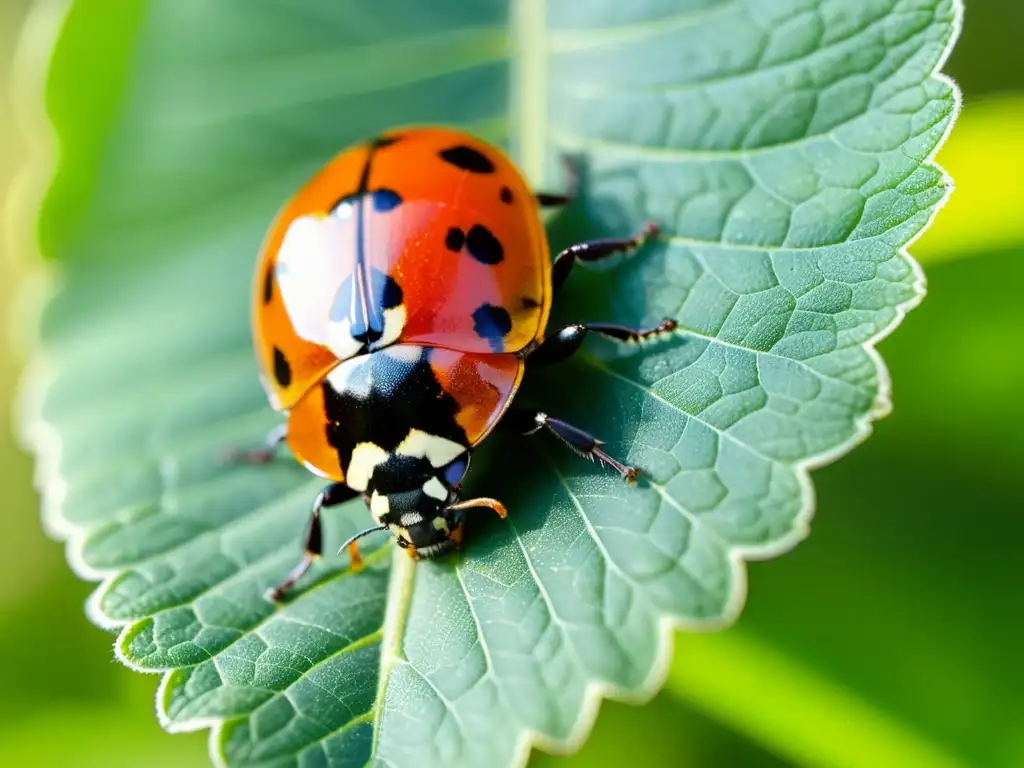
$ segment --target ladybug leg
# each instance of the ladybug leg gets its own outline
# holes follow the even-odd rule
[[[569,194],[545,193],[536,193],[536,198],[540,207],[561,207],[569,204],[574,198]]]
[[[360,495],[343,483],[334,483],[321,490],[314,501],[310,518],[303,538],[304,554],[301,561],[294,567],[285,580],[275,587],[270,594],[272,600],[276,602],[281,600],[285,592],[289,589],[306,573],[313,563],[322,553],[322,533],[320,519],[320,512],[322,508],[338,505]],[[354,543],[351,539],[349,544]]]
[[[592,461],[596,461],[618,472],[627,483],[634,483],[638,475],[637,468],[622,463],[601,449],[603,442],[584,431],[564,421],[549,416],[543,412],[519,408],[511,408],[501,422],[524,435],[533,435],[542,430],[546,430],[554,435],[569,448],[579,455]]]
[[[612,339],[628,343],[638,343],[659,335],[674,331],[678,325],[676,320],[668,317],[656,326],[648,328],[631,328],[618,325],[602,323],[575,324],[563,327],[547,337],[528,356],[531,365],[537,366],[548,365],[565,360],[578,350],[588,332],[593,332]]]
[[[575,200],[578,194],[580,175],[578,167],[567,157],[562,157],[568,181],[568,188],[565,193],[537,193],[536,198],[540,207],[559,207],[567,205]]]
[[[287,433],[287,424],[281,424],[270,431],[265,440],[265,447],[261,449],[246,449],[235,447],[229,447],[223,452],[222,461],[228,464],[240,463],[249,464],[266,464],[275,456],[277,451],[286,439]]]
[[[620,253],[638,248],[659,232],[658,225],[649,221],[641,232],[630,238],[613,238],[594,240],[573,245],[558,254],[552,266],[552,276],[553,292],[557,293],[571,271],[576,261],[596,262]]]

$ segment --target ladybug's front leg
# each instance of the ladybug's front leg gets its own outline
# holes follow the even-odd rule
[[[640,233],[628,238],[610,238],[584,242],[570,246],[558,254],[552,266],[552,278],[553,292],[557,293],[571,271],[576,261],[597,262],[623,252],[637,249],[660,231],[654,222],[648,222]]]
[[[356,497],[360,494],[343,483],[334,483],[321,490],[314,501],[310,519],[303,538],[304,553],[301,561],[294,567],[285,580],[273,589],[270,594],[272,599],[276,602],[281,600],[285,592],[289,589],[306,573],[313,563],[322,553],[322,532],[319,512],[325,507],[336,506]],[[356,555],[352,560],[355,567],[358,556],[356,549]]]
[[[648,328],[635,328],[603,323],[574,324],[563,327],[550,335],[527,356],[528,365],[549,365],[565,360],[580,348],[588,332],[593,332],[615,340],[630,343],[638,343],[659,335],[673,332],[677,327],[677,320],[667,318],[656,326]],[[603,442],[572,425],[541,412],[512,408],[506,414],[501,423],[524,434],[534,434],[542,430],[547,430],[580,455],[614,469],[628,482],[635,482],[637,475],[637,469],[622,463],[608,454],[600,447]]]

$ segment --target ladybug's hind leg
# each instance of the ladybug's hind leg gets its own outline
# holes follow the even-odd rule
[[[272,460],[287,437],[287,424],[281,424],[270,431],[266,437],[264,447],[260,449],[247,449],[236,447],[228,447],[223,454],[223,462],[229,464],[265,464]]]
[[[554,435],[564,444],[579,455],[608,467],[619,473],[629,483],[635,482],[638,472],[637,468],[622,463],[601,449],[603,442],[584,431],[564,421],[549,416],[543,412],[520,408],[510,408],[502,421],[502,425],[526,435],[536,434],[542,430],[548,431]]]
[[[563,163],[568,181],[568,187],[565,193],[550,193],[540,192],[536,194],[536,199],[539,206],[543,208],[566,206],[575,200],[578,194],[580,175],[578,167],[567,157],[563,157]]]

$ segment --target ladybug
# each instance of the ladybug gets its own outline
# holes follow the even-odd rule
[[[261,381],[273,408],[288,415],[286,423],[269,434],[264,449],[231,451],[229,461],[266,463],[283,443],[310,471],[331,481],[315,498],[305,535],[303,559],[270,595],[278,601],[322,552],[320,510],[363,496],[377,524],[346,541],[354,569],[360,566],[357,539],[377,531],[390,531],[411,557],[439,557],[460,545],[466,510],[486,507],[505,518],[506,508],[494,498],[461,499],[460,489],[473,450],[499,423],[523,434],[551,433],[571,449],[614,470],[632,483],[638,471],[607,454],[596,437],[545,412],[511,407],[526,366],[544,366],[569,358],[590,332],[630,343],[675,330],[670,318],[653,328],[635,329],[604,323],[574,324],[546,333],[551,303],[577,260],[591,262],[637,248],[658,231],[653,224],[634,237],[596,240],[571,246],[551,261],[540,208],[569,204],[576,189],[575,173],[569,194],[534,194],[516,166],[500,149],[463,132],[437,126],[390,131],[340,152],[281,209],[264,239],[253,285],[252,328]]]

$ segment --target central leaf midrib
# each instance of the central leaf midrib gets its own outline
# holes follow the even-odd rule
[[[378,687],[373,707],[373,741],[371,751],[371,760],[376,755],[379,744],[380,720],[384,713],[384,706],[389,677],[396,663],[403,658],[402,649],[402,642],[411,604],[416,570],[416,563],[397,548],[393,548],[391,572],[387,595],[385,615],[382,630]]]
[[[547,51],[546,0],[510,0],[510,26],[507,37],[512,58],[511,76],[512,82],[509,110],[511,114],[510,151],[529,181],[537,185],[543,181],[547,132],[547,82],[546,59]],[[373,711],[373,741],[370,760],[371,764],[378,753],[380,725],[390,674],[397,663],[404,660],[402,645],[404,630],[411,605],[416,565],[396,550],[393,559],[381,648],[378,689]]]

